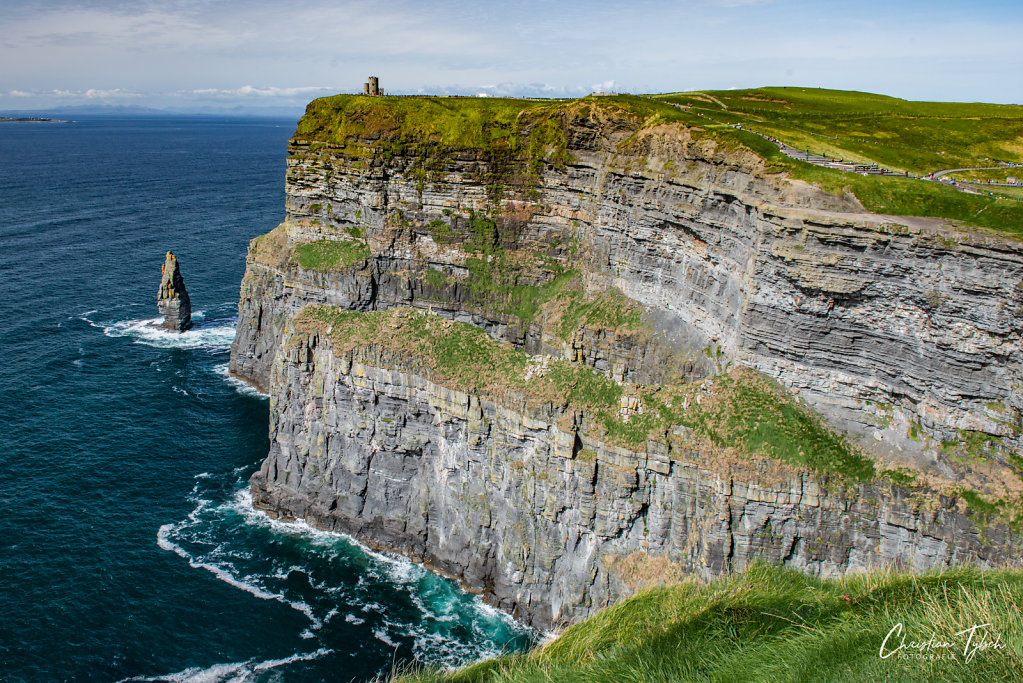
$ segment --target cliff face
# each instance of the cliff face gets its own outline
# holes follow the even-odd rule
[[[324,329],[302,326],[288,337],[272,371],[272,451],[253,480],[254,504],[274,514],[303,518],[319,526],[351,533],[376,547],[397,550],[459,579],[497,605],[542,628],[591,612],[651,581],[677,579],[689,572],[707,576],[741,569],[759,557],[825,575],[888,565],[924,569],[961,563],[1003,563],[1020,557],[1020,542],[1002,526],[980,528],[947,496],[922,497],[889,482],[848,485],[764,458],[735,459],[706,453],[697,445],[673,438],[621,448],[597,436],[583,413],[566,411],[550,403],[531,408],[505,397],[448,388],[423,376],[413,358],[371,345],[339,350]],[[699,395],[710,402],[716,393],[708,380]]]
[[[366,311],[408,306],[471,324],[527,352],[589,367],[625,386],[699,380],[732,365],[749,366],[779,380],[880,459],[912,469],[920,482],[956,484],[1001,502],[1017,500],[1021,486],[1023,251],[1003,238],[956,230],[940,221],[867,215],[855,202],[770,173],[758,156],[688,129],[593,103],[517,116],[519,148],[444,145],[409,133],[408,118],[355,126],[338,113],[343,140],[317,124],[325,115],[311,108],[290,147],[286,223],[250,246],[231,371],[272,394],[273,451],[254,483],[259,504],[420,556],[540,623],[578,615],[627,589],[606,561],[639,552],[678,571],[724,571],[758,554],[828,573],[890,560],[921,566],[1004,556],[1004,542],[978,530],[946,500],[935,513],[914,512],[893,488],[862,483],[855,493],[823,495],[817,475],[804,471],[765,488],[754,471],[713,475],[701,455],[672,460],[651,446],[584,462],[557,452],[556,416],[527,416],[465,396],[448,396],[414,372],[367,359],[335,358],[314,336],[283,343],[291,320],[309,303]]]

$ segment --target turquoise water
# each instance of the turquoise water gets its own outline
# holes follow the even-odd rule
[[[405,660],[453,664],[530,643],[533,634],[418,565],[368,552],[353,541],[295,524],[274,523],[248,506],[246,482],[267,451],[267,400],[225,374],[247,241],[283,219],[284,150],[295,121],[183,119],[95,119],[62,124],[0,124],[0,526],[0,680],[364,681]],[[193,304],[196,329],[178,337],[150,329],[163,255],[168,248],[178,255]]]

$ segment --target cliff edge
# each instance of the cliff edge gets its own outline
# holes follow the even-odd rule
[[[253,479],[254,503],[276,514],[295,516],[422,559],[535,624],[547,625],[587,614],[651,581],[736,570],[761,557],[826,575],[889,563],[911,567],[1018,562],[1021,479],[1023,252],[1014,240],[946,221],[870,214],[848,193],[838,196],[778,171],[742,141],[688,122],[672,106],[630,96],[555,102],[338,96],[312,102],[289,147],[286,222],[250,244],[230,371],[271,394],[271,454]]]

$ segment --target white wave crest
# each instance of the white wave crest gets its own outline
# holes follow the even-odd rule
[[[235,336],[235,320],[226,318],[212,321],[207,324],[197,325],[191,329],[182,333],[175,333],[160,327],[163,318],[146,319],[121,321],[102,327],[104,334],[109,337],[127,337],[133,339],[134,343],[142,344],[158,348],[223,350],[229,348]],[[101,327],[95,323],[83,317],[92,326]]]
[[[375,551],[348,534],[341,532],[321,530],[311,525],[302,518],[287,522],[269,517],[266,513],[253,507],[250,488],[243,488],[236,493],[232,507],[249,524],[268,527],[277,533],[300,534],[315,545],[322,546],[333,546],[340,541],[356,547],[363,553],[387,567],[388,576],[394,575],[398,583],[409,582],[411,576],[421,576],[427,573],[426,569],[407,559],[388,555]]]
[[[371,631],[376,638],[390,647],[397,648],[398,644],[393,641],[388,637],[388,633],[383,629],[378,628]]]
[[[219,683],[223,682],[242,683],[255,680],[255,674],[299,662],[315,660],[332,653],[333,650],[322,648],[310,653],[297,653],[286,658],[266,660],[258,662],[250,660],[242,662],[215,664],[207,668],[193,667],[179,672],[159,676],[126,678],[118,683],[126,683],[130,681],[147,682],[194,683]]]
[[[253,396],[261,398],[268,398],[270,395],[261,392],[247,383],[231,375],[228,363],[216,365],[212,368],[215,374],[220,376],[240,394],[248,396]]]
[[[348,534],[317,529],[301,519],[289,522],[273,519],[264,512],[253,508],[250,489],[246,488],[235,493],[233,507],[248,523],[267,526],[277,532],[300,534],[317,545],[332,545],[341,540],[354,546],[383,565],[383,571],[389,581],[398,585],[412,584],[430,572],[420,564],[404,558],[395,557],[374,551]],[[484,602],[481,596],[473,595],[471,601],[473,608],[486,619],[496,622],[500,622],[517,630],[531,631],[507,613]],[[413,601],[424,615],[428,615],[436,621],[443,622],[452,620],[452,604],[429,607],[417,595],[413,594]],[[370,611],[386,612],[383,606],[376,603],[365,603],[361,607],[364,613]]]
[[[284,595],[268,591],[251,581],[236,577],[227,565],[210,562],[206,562],[196,558],[179,545],[171,541],[171,534],[181,531],[185,524],[165,524],[158,529],[157,544],[161,549],[173,552],[187,561],[191,567],[204,569],[210,572],[221,581],[247,592],[260,599],[278,601],[304,614],[309,620],[313,631],[322,628],[323,622],[316,617],[310,605],[301,601],[288,600]],[[205,500],[189,517],[194,523],[196,514],[204,506]]]

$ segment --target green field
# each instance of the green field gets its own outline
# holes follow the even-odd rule
[[[693,112],[703,113],[722,123],[737,123],[763,134],[772,135],[795,147],[845,158],[873,162],[890,169],[924,175],[943,169],[993,166],[992,160],[1023,162],[1023,107],[1012,105],[916,102],[867,93],[801,88],[762,88],[754,90],[714,91],[656,96],[661,100],[683,105]]]
[[[1023,236],[1023,205],[1011,199],[1012,193],[1003,193],[1005,198],[970,195],[940,184],[890,177],[864,176],[796,161],[782,155],[772,143],[752,133],[771,136],[793,147],[859,163],[874,163],[885,168],[921,176],[944,169],[992,166],[995,161],[1023,162],[1023,107],[1012,105],[916,102],[867,93],[801,88],[763,88],[757,89],[657,95],[655,99],[681,106],[693,119],[723,137],[734,137],[771,162],[775,169],[815,184],[830,192],[851,191],[868,210],[878,213],[943,218],[1013,236]],[[734,130],[735,123],[741,125],[745,131]]]
[[[958,172],[945,176],[954,178],[958,180],[975,181],[986,181],[990,180],[999,183],[1005,183],[1008,177],[1014,177],[1023,181],[1023,167],[1016,167],[1014,168],[1001,168],[981,170],[974,170]]]
[[[826,581],[790,569],[756,564],[739,575],[720,577],[704,585],[693,579],[641,593],[571,627],[550,645],[526,654],[500,657],[451,672],[434,669],[396,673],[392,683],[681,683],[691,681],[856,681],[1007,681],[1023,679],[1023,571],[958,569],[920,575],[879,571]]]

